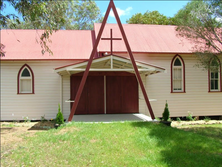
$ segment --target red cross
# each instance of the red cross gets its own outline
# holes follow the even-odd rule
[[[110,40],[110,43],[111,47],[110,45],[111,49],[111,56],[113,53],[113,40],[123,40],[120,38],[113,38],[112,33],[112,29],[110,29],[110,38],[101,38],[101,40]]]

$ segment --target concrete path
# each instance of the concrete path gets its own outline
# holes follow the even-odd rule
[[[143,114],[105,114],[101,115],[74,115],[72,121],[79,122],[108,122],[125,121],[152,121],[151,117],[147,116]]]

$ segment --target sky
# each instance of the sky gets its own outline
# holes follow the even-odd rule
[[[131,0],[127,1],[128,0],[114,0],[114,3],[116,7],[122,23],[126,23],[127,20],[133,15],[137,13],[141,13],[143,14],[147,11],[152,11],[156,10],[160,12],[159,13],[164,15],[168,17],[173,17],[178,11],[179,10],[185,6],[189,1],[183,0],[174,0],[170,1],[164,0],[155,0],[157,1],[145,0],[135,1]],[[95,1],[97,5],[100,9],[102,14],[105,15],[109,2],[109,0],[95,0]],[[112,12],[111,13],[107,22],[110,23],[116,23],[116,21]],[[7,13],[14,13],[14,9],[9,5],[7,5]]]
[[[185,6],[189,1],[182,0],[178,1],[174,0],[170,1],[165,0],[159,1],[161,0],[153,1],[149,0],[133,1],[134,0],[126,1],[128,0],[122,1],[118,0],[114,0],[114,3],[116,7],[122,23],[126,23],[126,19],[127,20],[135,14],[137,13],[141,13],[143,14],[147,11],[152,11],[156,10],[160,12],[159,13],[164,15],[168,17],[173,17],[178,11],[179,10]],[[105,1],[99,0],[101,1],[95,1],[97,5],[100,9],[102,14],[105,15],[109,2],[108,0],[103,0]],[[107,23],[117,23],[112,12],[109,16]]]

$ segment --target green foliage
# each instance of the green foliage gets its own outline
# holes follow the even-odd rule
[[[28,123],[26,122],[30,122],[30,120],[28,116],[22,118],[24,119],[24,122]]]
[[[192,118],[192,114],[189,110],[188,112],[188,116],[186,116],[186,119],[189,121],[194,121],[193,116]]]
[[[128,20],[126,22],[129,24],[150,24],[167,25],[174,25],[172,18],[169,18],[161,14],[157,11],[148,11],[143,14],[139,13],[138,13],[134,15]]]
[[[175,15],[174,20],[175,24],[178,25],[177,31],[179,36],[189,39],[193,43],[195,44],[194,51],[199,61],[197,65],[198,67],[202,67],[208,70],[210,60],[215,57],[215,53],[222,53],[222,33],[221,29],[222,25],[222,1],[218,0],[204,0],[194,1],[194,0],[190,2]]]
[[[164,121],[168,121],[169,119],[170,113],[168,108],[168,104],[166,100],[165,109],[164,107],[164,112],[162,113],[163,119]]]
[[[45,120],[45,115],[43,116],[41,116],[41,122],[44,122],[48,120],[46,118]]]
[[[64,118],[60,108],[60,103],[58,106],[58,114],[57,112],[55,123],[60,125],[63,124],[64,124]]]
[[[52,33],[58,30],[63,29],[93,29],[93,22],[101,22],[102,16],[100,10],[94,1],[88,1],[82,0],[84,1],[72,0],[59,1],[37,0],[26,0],[28,1],[20,0],[15,1],[11,0],[6,0],[4,1],[0,1],[1,12],[0,15],[0,22],[1,28],[26,29],[41,29],[45,30],[41,36],[39,42],[42,48],[42,55],[46,52],[53,54],[48,45],[51,42],[49,38]],[[6,5],[14,8],[17,13],[15,15],[14,13],[4,14],[4,10],[6,7]],[[0,55],[4,56],[4,52],[2,51],[2,47],[1,45]]]
[[[205,117],[204,120],[206,122],[210,121],[211,119],[209,117]]]
[[[0,4],[1,6],[1,10],[4,10],[6,5],[11,5],[15,9],[18,14],[13,14],[5,15],[1,14],[0,21],[2,28],[7,28],[30,29],[40,29],[49,30],[70,29],[93,29],[93,22],[101,22],[102,16],[100,10],[94,1],[80,1],[76,0],[56,1],[41,0],[29,1],[24,1],[20,0],[16,1],[6,0]],[[18,16],[22,16],[22,20],[21,17]]]
[[[181,122],[181,119],[178,117],[175,119],[179,122]]]

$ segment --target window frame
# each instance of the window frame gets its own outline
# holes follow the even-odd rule
[[[30,66],[26,64],[24,64],[20,69],[18,73],[17,80],[17,94],[34,94],[34,74]],[[31,79],[31,91],[29,92],[22,92],[21,89],[21,80],[25,80],[26,79]],[[29,72],[31,76],[29,77],[23,77],[21,76],[23,71],[25,70],[26,68]]]
[[[185,65],[184,61],[181,56],[177,54],[177,55],[174,56],[171,62],[171,93],[186,93],[185,88]],[[182,79],[181,77],[182,81],[181,81],[182,83],[182,90],[174,90],[174,69],[179,67],[180,67],[181,67],[182,73]],[[177,58],[180,60],[181,64],[181,66],[174,66],[174,64]]]
[[[216,59],[216,60],[219,64],[219,68],[217,74],[218,72],[218,89],[217,90],[215,89],[211,89],[211,70],[209,67],[208,72],[208,92],[222,92],[222,83],[221,68],[221,63],[219,59],[217,58],[219,57],[214,57],[216,58],[212,58],[209,64],[210,64],[210,68],[211,66],[211,64],[214,59]]]

